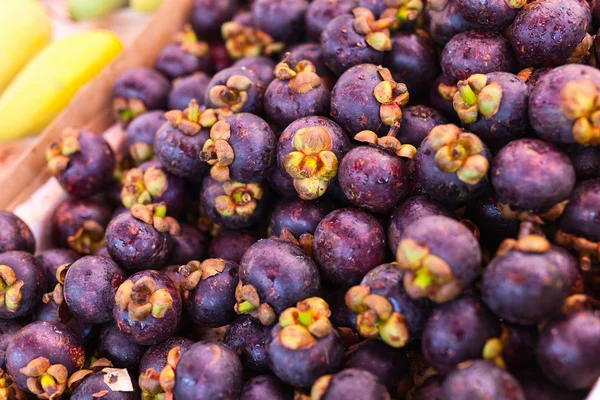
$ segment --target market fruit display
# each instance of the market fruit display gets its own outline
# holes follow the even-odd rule
[[[597,398],[600,376],[600,73],[597,68],[599,5],[578,0],[254,0],[195,0],[179,33],[161,50],[154,64],[123,71],[114,81],[106,109],[116,122],[109,136],[81,127],[68,127],[42,154],[61,198],[50,208],[47,233],[25,223],[23,209],[0,212],[0,398],[12,399],[339,400],[572,400]],[[0,102],[7,112],[0,126],[34,113],[36,105],[23,100]],[[37,102],[51,101],[48,93]]]

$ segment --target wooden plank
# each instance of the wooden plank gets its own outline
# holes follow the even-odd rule
[[[27,150],[20,157],[0,179],[0,209],[12,210],[26,199],[44,182],[49,178],[44,154],[47,147],[58,138],[63,130],[68,127],[84,128],[102,132],[115,122],[111,114],[111,95],[114,82],[122,72],[135,67],[152,66],[161,49],[172,40],[173,35],[179,31],[188,18],[192,0],[167,0],[149,21],[136,40],[112,63],[103,70],[100,75],[83,87],[66,108],[41,134],[36,142]]]

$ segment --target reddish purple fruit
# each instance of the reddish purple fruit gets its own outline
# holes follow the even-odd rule
[[[234,320],[228,327],[223,340],[225,344],[236,352],[242,363],[243,367],[257,373],[265,373],[269,372],[267,352],[266,351],[266,344],[270,337],[271,327],[264,326],[259,320],[249,315],[243,315]]]
[[[7,319],[13,319],[25,316],[31,313],[39,303],[46,288],[46,282],[44,272],[33,255],[22,251],[8,251],[0,254],[0,281],[2,285],[1,297],[3,301],[0,310],[0,318]]]
[[[6,354],[6,350],[13,337],[21,330],[23,326],[21,322],[9,320],[4,320],[0,322],[0,368],[4,370],[6,369],[6,362],[5,358]]]
[[[126,132],[126,138],[129,148],[129,152],[136,164],[140,164],[151,159],[154,155],[154,144],[156,133],[167,121],[164,116],[165,112],[162,110],[154,110],[143,114],[133,120],[128,126]],[[185,103],[185,108],[189,102]]]
[[[318,379],[313,386],[311,393],[318,392],[321,400],[340,400],[346,398],[350,395],[356,398],[367,400],[388,400],[390,396],[385,386],[382,385],[376,376],[372,372],[361,369],[348,368],[334,375],[326,375]]]
[[[213,76],[208,85],[205,96],[204,103],[207,107],[219,109],[226,113],[259,113],[263,107],[263,99],[267,84],[260,79],[257,73],[245,67],[230,67],[220,71]]]
[[[244,385],[239,400],[262,400],[266,399],[281,400],[292,400],[294,396],[294,392],[292,388],[285,384],[275,376],[269,375],[259,375],[247,381]]]
[[[465,19],[461,13],[457,5],[457,0],[438,0],[434,1],[428,1],[426,9],[426,15],[429,27],[429,31],[434,41],[439,45],[444,45],[456,35],[469,30],[473,28]]]
[[[207,252],[209,239],[208,235],[201,231],[195,226],[187,224],[181,224],[179,233],[175,235],[171,235],[172,243],[172,251],[168,262],[171,264],[183,265],[193,260],[204,260]]]
[[[173,80],[173,85],[168,98],[168,110],[185,110],[194,98],[201,105],[203,105],[205,96],[210,78],[208,75],[202,72],[197,72],[193,74]]]
[[[264,56],[248,56],[240,59],[233,64],[233,67],[244,67],[249,70],[255,73],[258,77],[263,83],[266,88],[275,77],[273,71],[276,65],[276,64],[271,58]]]
[[[570,158],[576,173],[577,179],[580,181],[591,179],[600,178],[600,146],[576,146],[570,153]]]
[[[31,231],[25,222],[16,215],[8,211],[0,210],[0,253],[8,251],[19,250],[33,253],[35,250],[35,239]]]
[[[302,37],[304,32],[304,16],[309,5],[307,0],[255,0],[251,7],[253,19],[255,26],[270,36],[276,41],[289,43],[295,41]]]
[[[321,39],[321,34],[329,22],[340,15],[351,14],[352,9],[356,7],[356,0],[313,0],[310,4],[306,12],[305,20],[306,32],[311,41],[317,42]]]
[[[71,395],[70,399],[75,400],[84,400],[97,397],[100,393],[102,399],[109,400],[133,400],[137,399],[136,393],[133,391],[126,391],[114,390],[106,383],[106,379],[114,385],[116,383],[111,380],[118,381],[123,378],[125,385],[127,378],[115,376],[110,370],[103,369],[97,372],[94,372],[84,377],[82,382],[78,383]]]
[[[501,32],[510,25],[526,1],[516,0],[455,0],[456,5],[461,14],[470,25],[477,29],[490,31]]]
[[[223,231],[218,233],[211,241],[208,250],[208,258],[221,258],[239,264],[243,255],[249,247],[261,238],[254,232],[250,231]]]
[[[202,40],[214,41],[221,38],[221,25],[231,19],[238,7],[238,2],[235,0],[195,0],[190,13],[190,21],[195,31]]]
[[[127,368],[132,373],[138,372],[140,362],[147,348],[132,341],[130,336],[121,331],[115,324],[110,323],[103,326],[98,338],[97,349],[99,356],[104,357],[111,361],[114,366],[118,368]]]
[[[156,69],[171,80],[198,72],[210,73],[210,69],[209,48],[207,43],[199,41],[196,35],[190,26],[186,25],[182,31],[178,32],[173,43],[167,45],[163,48],[158,56],[156,63]]]

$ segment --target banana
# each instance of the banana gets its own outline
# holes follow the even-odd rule
[[[126,5],[128,0],[68,0],[68,9],[72,18],[76,20],[81,20],[98,18],[106,15],[117,9]]]
[[[0,94],[23,67],[45,46],[50,42],[52,33],[52,22],[42,6],[36,0],[0,0],[0,53],[2,57],[0,64]]]
[[[0,98],[0,143],[40,132],[69,102],[79,89],[96,75],[121,52],[123,45],[113,33],[102,30],[91,30],[54,42],[41,51],[13,81]]]

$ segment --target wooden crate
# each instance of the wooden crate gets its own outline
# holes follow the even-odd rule
[[[187,21],[193,0],[167,0],[150,20],[137,38],[124,51],[117,59],[103,70],[101,74],[82,88],[67,107],[40,135],[36,142],[24,152],[5,174],[0,177],[0,209],[13,210],[31,196],[50,176],[46,168],[45,151],[50,143],[58,139],[62,131],[68,127],[87,129],[102,133],[114,123],[111,108],[111,95],[114,82],[122,72],[132,68],[153,65],[161,49],[172,40],[173,35],[182,28]]]

